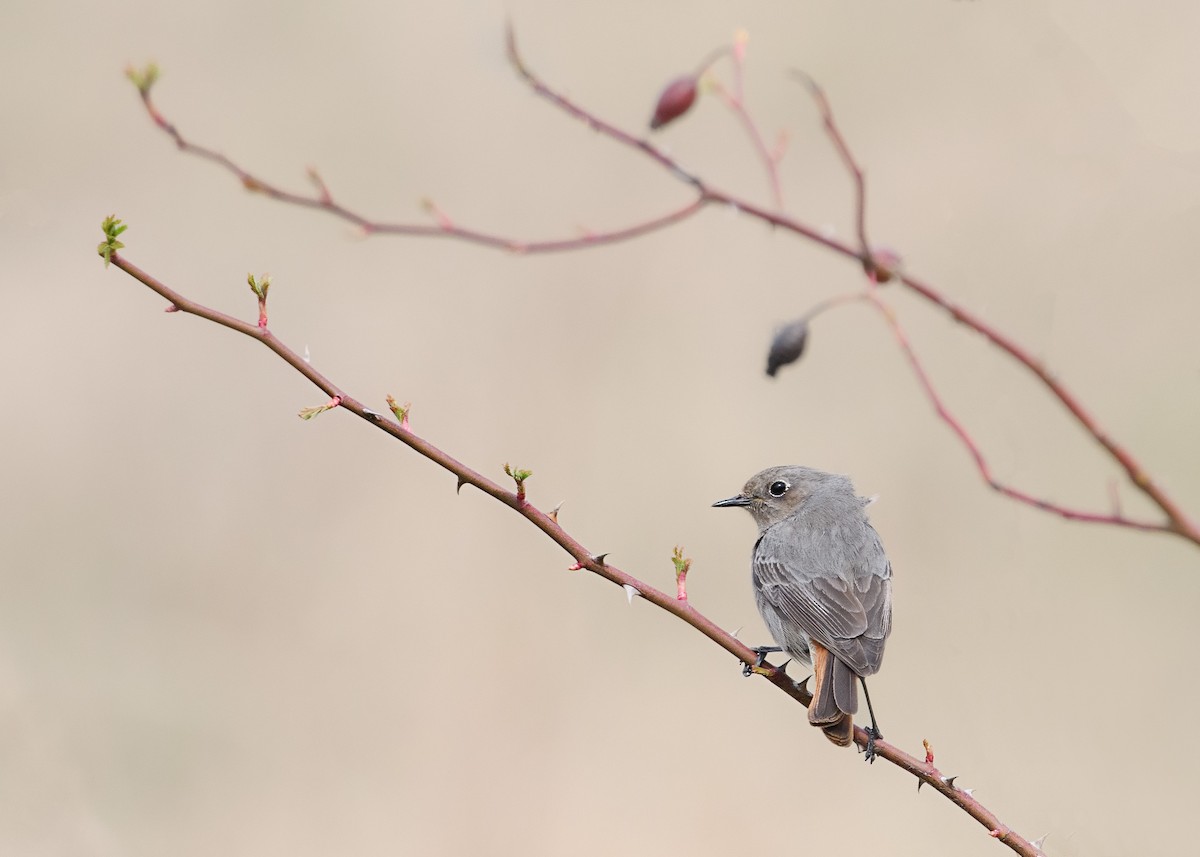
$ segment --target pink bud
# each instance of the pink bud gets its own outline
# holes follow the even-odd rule
[[[651,130],[657,129],[670,122],[687,112],[694,102],[697,94],[697,81],[694,76],[688,75],[674,80],[665,87],[658,100],[650,125]]]

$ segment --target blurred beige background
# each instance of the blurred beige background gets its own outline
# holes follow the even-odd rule
[[[767,642],[749,594],[750,519],[708,507],[764,465],[797,462],[850,474],[865,495],[896,567],[896,628],[873,693],[887,737],[914,753],[929,738],[942,768],[1052,855],[1178,854],[1192,847],[1197,785],[1195,624],[1200,595],[1200,549],[1170,538],[1063,522],[990,494],[924,399],[880,320],[856,306],[822,319],[804,361],[771,381],[761,371],[771,329],[821,299],[860,287],[862,274],[841,258],[718,209],[650,238],[584,253],[522,258],[446,241],[360,239],[345,224],[248,194],[216,167],[180,155],[143,115],[123,66],[159,61],[158,104],[188,134],[289,188],[305,189],[304,166],[317,164],[341,202],[379,218],[420,220],[426,194],[462,223],[529,239],[614,227],[681,205],[686,188],[530,95],[503,61],[502,26],[511,13],[530,66],[596,112],[631,130],[643,127],[660,86],[744,27],[750,32],[749,100],[765,128],[793,134],[783,176],[791,213],[848,235],[852,195],[809,102],[784,70],[801,66],[822,81],[871,182],[871,233],[925,277],[1041,355],[1193,515],[1200,515],[1200,291],[1196,284],[1200,150],[1196,4],[875,3],[583,2],[43,4],[17,0],[1,29],[0,239],[4,255],[0,356],[7,380],[0,585],[0,853],[18,855],[766,854],[1007,854],[967,817],[893,768],[835,750],[804,724],[802,711],[688,628],[594,577],[566,572],[568,557],[508,511],[344,413],[302,423],[294,414],[323,397],[261,348],[192,318],[164,315],[162,301],[94,256],[101,218],[114,211],[129,222],[127,256],[192,297],[253,319],[246,272],[272,272],[272,328],[348,391],[382,409],[385,393],[411,402],[417,431],[498,479],[505,460],[534,469],[529,492],[590,546],[659,587],[670,587],[675,543],[696,560],[689,587],[696,607],[752,642]],[[1007,481],[1054,499],[1104,511],[1115,470],[1018,369],[926,305],[896,291],[893,300],[937,383]],[[766,202],[764,177],[736,123],[712,97],[658,138],[686,164],[723,186]],[[1127,512],[1152,514],[1123,486]]]

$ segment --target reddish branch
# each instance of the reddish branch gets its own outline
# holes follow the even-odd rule
[[[152,79],[138,86],[145,106],[154,122],[174,139],[179,149],[217,163],[238,177],[246,188],[287,203],[323,210],[363,228],[364,232],[451,238],[517,252],[530,253],[573,250],[635,238],[680,222],[712,204],[733,206],[739,212],[813,241],[858,262],[870,275],[882,282],[892,277],[919,296],[945,310],[955,322],[983,335],[987,340],[1030,372],[1124,471],[1130,482],[1164,514],[1164,521],[1149,524],[1125,518],[1120,512],[1102,514],[1069,508],[1001,484],[992,475],[978,447],[961,424],[949,414],[903,338],[899,340],[936,410],[966,447],[987,485],[1010,499],[1071,519],[1174,534],[1200,546],[1200,528],[1146,471],[1130,451],[1106,433],[1075,396],[1029,352],[981,318],[954,303],[929,284],[906,273],[895,272],[867,243],[865,179],[832,115],[827,98],[811,78],[801,75],[817,103],[826,131],[855,182],[857,247],[846,244],[776,210],[770,210],[706,183],[652,143],[619,129],[549,87],[525,65],[510,29],[507,40],[510,63],[533,92],[601,134],[644,155],[694,190],[695,198],[686,205],[664,215],[617,229],[564,239],[526,241],[458,226],[446,217],[435,225],[375,222],[335,202],[327,187],[316,177],[317,193],[311,196],[283,190],[251,174],[217,151],[189,142],[154,106],[150,94]],[[764,155],[771,170],[771,154]],[[758,133],[751,121],[752,138]],[[740,82],[736,103],[740,103]]]
[[[1178,534],[1200,545],[1200,533],[1171,499],[1147,477],[1132,455],[1108,436],[1072,394],[1047,372],[1043,365],[1014,342],[978,318],[951,303],[933,288],[914,278],[901,274],[901,282],[950,313],[952,318],[984,335],[988,340],[1022,364],[1040,380],[1081,425],[1124,469],[1132,482],[1166,513],[1167,520],[1161,523],[1138,521],[1125,517],[1115,503],[1112,514],[1093,513],[1067,507],[1035,496],[1002,483],[994,477],[977,443],[959,420],[949,411],[917,357],[892,308],[880,300],[874,288],[867,291],[867,298],[886,319],[928,398],[938,414],[966,447],[985,482],[1000,494],[1070,520],[1105,524],[1141,530]],[[856,223],[862,262],[872,284],[891,279],[896,272],[882,267],[871,251],[866,232],[866,199],[865,174],[856,161],[833,117],[832,109],[823,91],[810,76],[794,72],[809,88],[819,109],[826,131],[854,182],[856,193]]]
[[[760,129],[746,107],[744,89],[744,76],[745,47],[748,36],[743,30],[736,35],[732,53],[734,80],[733,92],[728,91],[717,81],[713,81],[712,85],[741,123],[762,162],[767,175],[775,208],[782,211],[784,207],[784,203],[778,166],[783,154],[783,143],[774,151],[768,149]],[[509,35],[510,54],[516,54],[511,31]]]
[[[804,320],[810,322],[823,313],[852,302],[862,301],[868,303],[879,312],[889,326],[897,343],[902,350],[923,391],[933,406],[937,415],[954,433],[970,454],[977,468],[989,486],[1003,495],[1070,520],[1090,522],[1153,532],[1172,532],[1168,524],[1127,518],[1121,512],[1115,494],[1112,498],[1114,512],[1110,514],[1084,512],[1036,497],[1006,484],[995,477],[981,449],[970,433],[944,402],[931,380],[899,321],[893,308],[881,299],[873,281],[871,287],[866,290],[829,299],[814,306],[804,316]]]
[[[1125,517],[1117,508],[1110,514],[1084,512],[1033,496],[1003,483],[994,476],[980,448],[968,431],[948,408],[932,383],[899,322],[892,307],[881,300],[873,288],[863,297],[878,310],[887,322],[927,397],[933,405],[938,416],[956,435],[967,449],[980,473],[990,487],[1005,496],[1070,520],[1098,523],[1153,532],[1173,532],[1169,524],[1136,520]]]
[[[859,242],[860,256],[869,275],[875,270],[875,264],[869,253],[869,245],[866,229],[866,199],[865,174],[859,166],[834,119],[831,106],[823,91],[812,77],[800,71],[791,72],[807,86],[821,115],[826,132],[855,183],[856,193],[856,231]]]
[[[557,509],[547,514],[529,502],[523,487],[529,472],[505,468],[517,483],[515,492],[495,483],[413,432],[407,420],[408,412],[389,402],[394,412],[403,413],[402,421],[391,420],[370,409],[326,378],[299,354],[275,337],[267,327],[248,322],[191,301],[114,251],[104,254],[113,264],[165,299],[170,312],[191,314],[257,340],[328,396],[328,403],[313,411],[341,408],[370,423],[456,476],[459,487],[470,484],[515,511],[543,532],[574,559],[573,568],[586,570],[627,589],[632,588],[644,599],[691,626],[744,663],[753,667],[759,655],[696,610],[683,594],[684,577],[691,560],[685,560],[680,549],[675,550],[678,596],[668,595],[606,561],[605,556],[592,553],[557,523]],[[875,755],[914,775],[922,783],[931,786],[984,826],[994,837],[1025,857],[1038,857],[1040,850],[1004,824],[968,791],[955,787],[954,778],[946,777],[932,764],[906,753],[882,740],[875,740]],[[782,669],[764,665],[754,670],[802,705],[808,706],[812,697],[803,684],[792,681]],[[855,728],[855,743],[865,748],[868,736],[860,726]]]

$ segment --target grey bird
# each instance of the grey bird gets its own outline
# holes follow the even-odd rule
[[[749,479],[740,494],[712,504],[717,507],[737,506],[748,509],[760,531],[752,553],[752,580],[757,606],[768,629],[778,646],[795,660],[813,667],[813,697],[808,710],[809,723],[822,729],[829,740],[842,747],[853,740],[853,716],[858,710],[856,678],[867,695],[864,678],[879,671],[892,617],[891,567],[877,534],[864,513],[869,501],[856,496],[850,479],[801,466],[779,466],[762,471]],[[874,739],[880,737],[872,710],[868,759],[872,758]]]

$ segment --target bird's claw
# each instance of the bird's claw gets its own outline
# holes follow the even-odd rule
[[[883,736],[876,727],[866,727],[867,741],[864,751],[864,759],[868,764],[872,764],[877,756],[875,745],[876,740],[881,740]]]
[[[742,673],[744,677],[749,677],[758,669],[762,667],[768,654],[782,652],[781,648],[777,646],[759,646],[751,649],[757,656],[754,664],[743,663]]]

